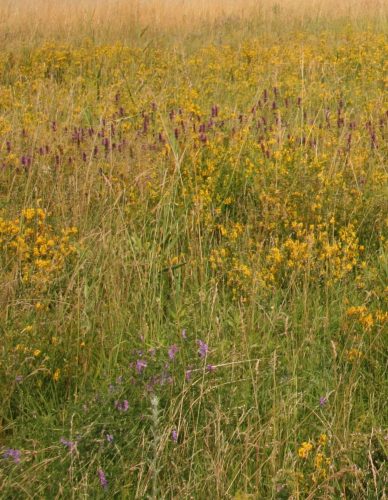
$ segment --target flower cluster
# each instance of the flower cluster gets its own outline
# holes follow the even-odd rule
[[[329,454],[329,436],[325,433],[321,433],[315,443],[314,441],[303,442],[298,450],[298,456],[305,462],[305,466],[309,467],[311,471],[311,480],[315,483],[326,478],[329,472],[329,470],[332,464],[332,460]]]
[[[67,260],[71,255],[76,253],[76,249],[71,240],[78,230],[74,227],[64,228],[59,233],[54,231],[53,227],[47,222],[47,212],[40,208],[28,208],[21,211],[20,217],[13,219],[6,219],[0,218],[0,254],[4,260],[5,266],[17,265],[22,281],[26,285],[30,284],[40,289],[45,289],[63,269]]]

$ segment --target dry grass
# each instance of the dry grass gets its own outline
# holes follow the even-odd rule
[[[85,35],[101,41],[128,38],[146,28],[151,31],[172,31],[186,34],[197,30],[204,24],[217,24],[231,18],[235,21],[257,21],[270,29],[273,23],[286,26],[293,22],[297,22],[299,26],[312,20],[319,22],[343,18],[349,21],[366,20],[385,21],[387,13],[387,2],[383,0],[312,0],[200,0],[196,1],[188,0],[65,0],[0,0],[0,39],[2,44],[19,44],[28,45],[31,41],[52,38],[70,40]]]

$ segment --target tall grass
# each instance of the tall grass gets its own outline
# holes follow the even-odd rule
[[[387,214],[386,11],[383,2],[219,2],[44,2],[1,2],[0,115],[0,498],[304,498],[384,498],[387,479],[387,311]]]
[[[19,0],[14,1],[0,0],[0,37],[3,45],[29,45],[50,39],[73,41],[88,37],[99,43],[121,40],[132,41],[145,33],[185,36],[197,31],[206,36],[218,31],[221,25],[230,24],[240,32],[253,27],[257,29],[270,31],[275,28],[305,27],[325,24],[340,20],[350,23],[360,23],[375,22],[385,24],[387,11],[385,0],[345,0],[338,2],[331,0],[282,0],[275,2],[268,0],[202,0],[194,2],[189,0],[83,0],[79,1]]]

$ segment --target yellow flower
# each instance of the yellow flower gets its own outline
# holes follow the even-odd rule
[[[378,310],[376,313],[376,321],[383,323],[387,322],[388,318],[388,312],[386,312]]]
[[[360,351],[354,348],[352,348],[346,352],[347,360],[350,362],[356,361],[356,360],[360,359],[363,355],[364,354]]]
[[[54,373],[52,378],[56,383],[59,380],[60,376],[60,370],[61,369],[57,368]]]
[[[298,450],[298,454],[300,458],[306,459],[313,448],[313,446],[311,442],[303,442],[299,449]]]
[[[317,469],[320,469],[322,466],[323,461],[324,457],[323,453],[317,453],[314,460],[314,464]]]
[[[324,433],[320,435],[319,439],[319,443],[321,446],[325,446],[327,444],[328,438],[326,434]]]
[[[368,314],[363,316],[359,318],[359,320],[366,330],[370,330],[373,326],[374,325],[374,321],[371,313]]]

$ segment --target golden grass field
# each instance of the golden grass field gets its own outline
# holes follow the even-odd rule
[[[287,0],[272,1],[268,0],[180,0],[69,0],[63,1],[53,0],[0,0],[0,33],[2,43],[27,44],[37,40],[55,38],[71,42],[85,36],[95,36],[100,41],[111,41],[124,40],[133,36],[133,32],[147,28],[152,32],[162,32],[186,34],[196,30],[204,32],[208,35],[228,18],[234,21],[255,20],[261,23],[264,30],[270,29],[273,22],[279,25],[301,24],[318,21],[345,19],[351,22],[375,20],[382,24],[386,23],[387,7],[385,0]]]
[[[43,498],[344,499],[385,499],[388,480],[387,343],[387,281],[388,177],[387,173],[388,83],[387,3],[382,1],[184,1],[0,0],[0,459],[0,499]]]

